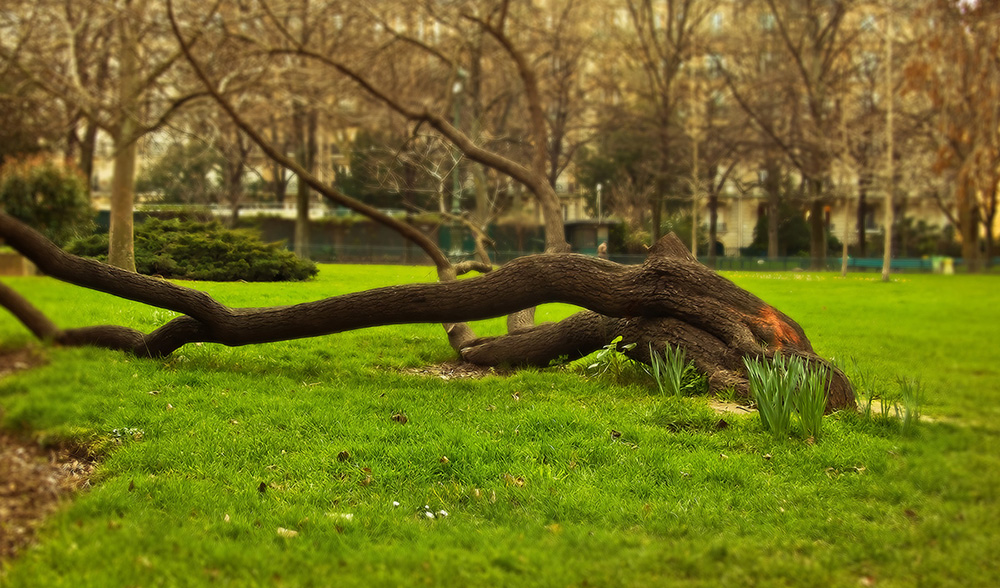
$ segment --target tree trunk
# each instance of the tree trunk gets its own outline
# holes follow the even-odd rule
[[[96,147],[96,142],[98,127],[95,123],[88,121],[84,135],[79,146],[80,151],[78,155],[78,166],[87,184],[87,195],[91,195],[93,188],[94,162]]]
[[[867,249],[866,238],[867,191],[870,184],[870,177],[866,172],[859,177],[858,184],[857,234],[857,257],[862,258],[866,256]]]
[[[717,191],[714,186],[710,188],[708,196],[709,219],[708,252],[708,267],[714,269],[717,261],[716,245],[718,225],[718,213],[719,199]]]
[[[315,111],[308,111],[301,105],[295,104],[294,108],[293,123],[295,127],[296,141],[296,162],[311,174],[315,171],[317,118]],[[311,189],[303,178],[299,178],[297,183],[296,202],[296,217],[294,239],[294,253],[304,259],[309,259],[310,255],[309,215]]]
[[[133,273],[136,269],[134,256],[133,223],[135,172],[137,145],[135,141],[119,137],[116,146],[113,168],[111,195],[108,264]],[[125,132],[131,130],[131,125],[125,124]]]
[[[597,350],[618,335],[637,344],[630,352],[635,359],[648,362],[649,348],[661,349],[666,342],[684,347],[698,368],[708,374],[712,390],[731,388],[744,395],[748,393],[743,358],[769,357],[777,352],[800,355],[831,370],[833,377],[828,409],[850,408],[856,404],[848,379],[816,354],[802,328],[789,317],[694,260],[675,236],[670,234],[651,247],[647,261],[639,266],[624,266],[589,256],[570,254],[544,254],[520,258],[488,274],[464,280],[385,287],[291,306],[267,308],[228,308],[202,292],[66,254],[29,227],[0,212],[0,236],[50,276],[69,282],[184,314],[149,334],[114,325],[60,330],[9,288],[0,290],[0,302],[41,338],[67,345],[95,345],[145,356],[164,356],[191,342],[211,342],[234,346],[316,336],[380,325],[433,322],[450,324],[502,316],[543,303],[562,302],[590,309],[557,323],[527,328],[499,337],[468,340],[459,349],[462,359],[484,365],[546,365],[562,357],[577,357]]]
[[[826,264],[827,242],[825,215],[825,207],[821,192],[822,188],[819,180],[809,180],[810,212],[810,240],[811,270],[823,270]]]
[[[137,88],[140,82],[137,59],[137,43],[130,19],[126,18],[121,21],[119,35],[121,46],[120,58],[119,113],[120,119],[114,135],[115,145],[111,198],[108,264],[132,272],[136,269],[134,256],[133,227],[134,192],[138,129],[137,117],[139,109]]]
[[[768,162],[765,171],[766,175],[763,184],[767,199],[767,207],[768,223],[767,227],[768,259],[774,259],[779,256],[780,199],[780,184],[779,169],[776,164]]]
[[[975,202],[973,183],[967,180],[961,180],[956,187],[958,193],[956,198],[958,211],[958,226],[962,249],[963,261],[968,272],[973,273],[980,271],[979,246],[979,209]]]

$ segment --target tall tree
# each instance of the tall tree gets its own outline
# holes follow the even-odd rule
[[[635,93],[641,103],[632,111],[644,118],[644,125],[650,134],[649,142],[656,146],[658,159],[655,190],[650,191],[652,237],[655,242],[660,236],[664,200],[679,184],[677,161],[700,141],[704,132],[704,115],[695,123],[691,106],[704,100],[704,95],[695,98],[690,95],[693,69],[700,68],[707,52],[709,20],[720,3],[712,0],[625,0],[617,19],[624,29],[621,36],[624,51],[626,74],[624,78],[627,93]],[[689,148],[689,135],[693,132],[697,138]],[[692,194],[697,193],[696,186],[691,185]]]
[[[966,2],[958,0],[933,1],[917,23],[933,22],[920,38],[920,50],[915,52],[905,71],[908,89],[920,93],[936,116],[928,121],[928,129],[936,156],[932,167],[935,172],[948,178],[953,187],[951,204],[942,207],[957,228],[962,245],[962,256],[970,272],[981,268],[984,249],[987,261],[993,256],[1000,175],[1000,75],[1000,29],[997,25],[1000,7],[996,2]]]
[[[733,95],[754,122],[759,131],[772,142],[801,177],[807,202],[811,234],[811,256],[815,268],[824,267],[827,247],[826,220],[827,198],[825,192],[830,182],[831,165],[841,149],[838,135],[841,129],[840,98],[847,90],[855,63],[851,53],[858,31],[847,17],[855,4],[851,1],[797,0],[765,0],[745,4],[746,22],[759,24],[744,32],[746,46],[753,46],[758,35],[768,47],[763,52],[753,51],[737,56],[727,78]],[[773,80],[765,93],[760,84],[762,71]]]
[[[7,22],[0,48],[0,58],[72,111],[107,133],[114,143],[109,260],[112,265],[131,271],[135,269],[132,230],[137,149],[140,138],[161,127],[178,108],[200,93],[185,91],[187,84],[175,66],[180,54],[169,42],[162,14],[151,4],[135,0],[124,0],[119,3],[75,3],[47,0],[27,2],[14,0],[7,9],[16,16]],[[90,51],[107,56],[107,63],[97,59],[97,74],[84,75],[92,69],[81,66],[80,55]]]

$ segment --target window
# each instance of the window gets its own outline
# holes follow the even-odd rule
[[[866,14],[862,19],[860,25],[861,30],[868,32],[875,30],[876,26],[876,20],[873,14]]]
[[[723,72],[725,68],[725,60],[723,56],[716,54],[710,54],[707,59],[708,62],[707,67],[709,75],[714,78],[720,76]]]
[[[720,12],[714,12],[711,17],[711,29],[713,33],[719,33],[722,31],[724,23],[724,15]]]

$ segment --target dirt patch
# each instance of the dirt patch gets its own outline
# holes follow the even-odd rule
[[[735,402],[727,401],[723,401],[716,398],[709,398],[709,405],[717,414],[740,414],[744,415],[757,413],[756,409]]]
[[[461,379],[479,379],[491,375],[509,375],[514,372],[492,367],[485,367],[461,361],[449,361],[443,363],[415,368],[402,369],[402,373],[434,377],[444,380]]]
[[[93,469],[93,460],[82,451],[68,446],[44,447],[35,442],[0,430],[0,561],[11,559],[31,541],[36,527],[43,518],[54,511],[65,497],[86,486]],[[43,363],[43,358],[33,350],[23,349],[12,351],[0,351],[0,378]]]

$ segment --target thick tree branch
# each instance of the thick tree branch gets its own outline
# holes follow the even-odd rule
[[[205,293],[63,253],[38,233],[0,212],[0,236],[54,278],[186,314],[147,334],[125,327],[109,325],[60,330],[12,290],[0,286],[0,304],[11,310],[36,336],[65,345],[95,345],[153,357],[167,355],[188,342],[210,342],[235,346],[325,335],[374,326],[411,323],[455,323],[497,317],[548,302],[571,303],[591,310],[559,323],[516,331],[502,338],[476,340],[467,333],[459,352],[467,360],[496,366],[501,363],[542,365],[562,355],[579,356],[607,344],[609,332],[659,349],[665,341],[689,348],[697,364],[711,375],[714,387],[741,386],[742,356],[765,356],[779,350],[819,361],[801,327],[790,318],[690,258],[683,246],[672,234],[657,243],[642,266],[623,266],[593,257],[571,254],[546,254],[523,257],[485,275],[467,280],[385,287],[289,306],[262,308],[228,308]],[[848,383],[843,383],[838,408],[854,402]]]

